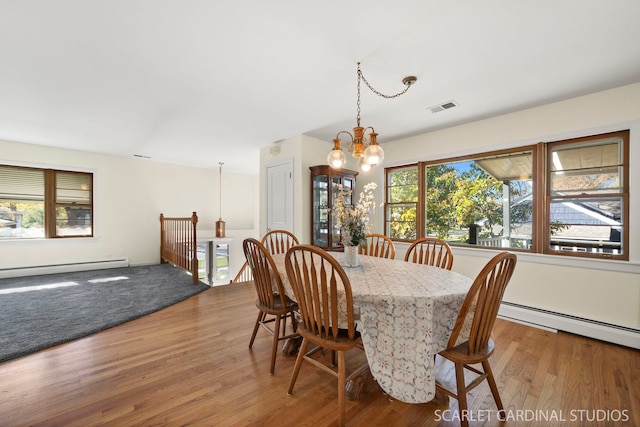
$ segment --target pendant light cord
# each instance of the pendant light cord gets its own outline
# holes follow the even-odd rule
[[[222,219],[221,215],[222,199],[222,167],[224,163],[223,162],[219,162],[219,214],[220,214],[219,218],[220,220]]]

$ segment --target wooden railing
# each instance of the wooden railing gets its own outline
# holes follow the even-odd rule
[[[194,284],[198,284],[198,271],[197,248],[196,227],[198,219],[196,212],[193,212],[192,217],[174,218],[168,218],[160,213],[161,233],[161,263],[170,263],[187,271],[192,274]]]
[[[232,283],[237,283],[253,281],[253,274],[251,269],[247,262],[245,260],[245,262],[235,277],[232,281]]]
[[[502,236],[495,236],[497,237],[479,238],[478,240],[478,244],[479,246],[500,247],[508,247],[508,243],[506,246],[505,243],[505,238],[504,240]]]

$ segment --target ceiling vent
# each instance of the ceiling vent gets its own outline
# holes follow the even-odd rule
[[[452,100],[453,101],[448,101],[435,106],[434,106],[427,108],[433,113],[435,113],[450,109],[459,106],[456,102]]]

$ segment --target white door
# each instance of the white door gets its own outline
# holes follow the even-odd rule
[[[293,232],[293,160],[286,161],[288,162],[267,166],[267,232],[271,230],[281,229]]]

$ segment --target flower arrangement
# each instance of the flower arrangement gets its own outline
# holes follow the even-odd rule
[[[332,213],[336,221],[336,225],[342,229],[341,242],[346,246],[366,246],[366,237],[369,227],[369,215],[375,211],[375,201],[373,193],[377,186],[376,183],[371,182],[365,185],[362,193],[361,191],[357,204],[353,205],[347,203],[353,191],[346,189],[340,184],[334,184],[337,192],[333,204]]]

